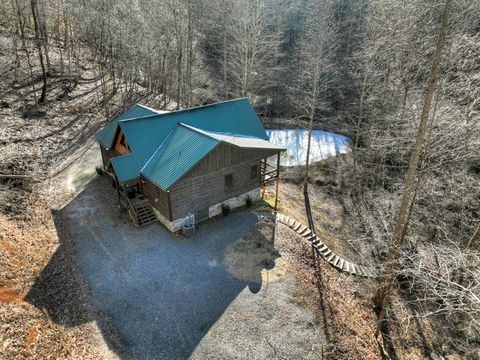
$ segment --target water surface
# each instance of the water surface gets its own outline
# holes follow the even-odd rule
[[[308,131],[303,129],[270,129],[266,130],[271,142],[286,147],[287,153],[281,156],[281,165],[288,166],[305,165],[308,139]],[[349,142],[349,138],[338,134],[317,130],[313,130],[311,140],[310,163],[331,157],[337,156],[350,151]]]

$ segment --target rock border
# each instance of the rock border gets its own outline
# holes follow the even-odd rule
[[[375,268],[355,264],[344,259],[334,252],[315,235],[311,231],[307,226],[305,226],[296,220],[280,213],[277,213],[276,221],[288,226],[298,234],[310,242],[317,252],[319,254],[329,263],[337,269],[343,272],[358,276],[373,278],[377,277],[377,272]]]

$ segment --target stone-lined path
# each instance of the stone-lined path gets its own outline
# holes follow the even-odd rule
[[[359,276],[370,277],[372,278],[377,276],[377,272],[375,268],[354,264],[348,261],[336,254],[323,243],[317,236],[313,235],[310,229],[294,219],[279,213],[277,215],[277,221],[286,225],[310,242],[311,242],[313,246],[322,257],[333,266],[339,270],[347,273]]]

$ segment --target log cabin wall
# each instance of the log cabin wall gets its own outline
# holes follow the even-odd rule
[[[168,193],[164,191],[147,179],[143,177],[140,179],[141,185],[141,192],[149,199],[151,203],[165,218],[170,219],[170,206],[169,202]]]
[[[191,213],[204,210],[210,206],[245,193],[260,186],[260,160],[274,154],[273,150],[251,149],[244,149],[225,144],[221,144],[195,166],[190,172],[170,187],[170,198],[172,209],[172,218],[176,219],[184,217]],[[232,175],[233,183],[231,187],[226,187],[226,175]],[[252,168],[256,166],[256,174]]]

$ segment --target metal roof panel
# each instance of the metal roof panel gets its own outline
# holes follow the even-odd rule
[[[98,142],[102,144],[106,148],[110,148],[112,142],[116,127],[119,121],[127,119],[142,117],[164,113],[164,112],[152,109],[143,105],[137,104],[131,106],[127,111],[111,121],[102,129],[96,133],[95,138]]]
[[[163,189],[166,190],[209,153],[220,141],[185,127],[178,126],[169,139],[152,157],[147,164],[142,170],[143,175]]]
[[[138,178],[142,164],[137,157],[133,154],[127,154],[125,155],[119,156],[111,158],[111,162],[117,176],[119,182],[122,183]]]

